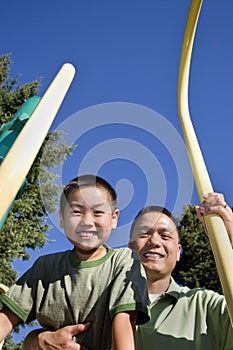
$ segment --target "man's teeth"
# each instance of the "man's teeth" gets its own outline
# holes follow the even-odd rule
[[[148,257],[156,258],[160,258],[163,257],[159,254],[153,253],[146,253],[145,256]]]
[[[96,235],[94,232],[81,232],[78,234],[82,237],[92,237]]]

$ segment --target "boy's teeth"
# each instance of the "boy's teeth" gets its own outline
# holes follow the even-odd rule
[[[80,234],[79,232],[80,236],[85,237],[91,237],[95,235],[95,233],[91,232],[80,232]]]

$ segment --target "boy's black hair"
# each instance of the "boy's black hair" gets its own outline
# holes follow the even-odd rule
[[[117,196],[116,192],[113,188],[107,181],[102,178],[98,176],[92,175],[86,174],[88,175],[82,175],[73,179],[65,186],[61,195],[60,202],[60,209],[63,214],[68,195],[71,191],[86,187],[94,187],[98,188],[103,189],[107,192],[109,198],[109,202],[111,202],[112,210],[113,211],[115,211],[117,206]]]
[[[131,238],[133,230],[136,224],[136,223],[141,216],[147,213],[156,212],[162,213],[169,217],[174,223],[178,232],[178,236],[179,234],[179,228],[178,223],[176,219],[169,210],[164,207],[160,206],[151,205],[143,208],[140,210],[134,219],[134,220],[131,226],[130,233],[130,238]]]

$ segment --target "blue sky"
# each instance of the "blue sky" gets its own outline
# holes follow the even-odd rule
[[[63,184],[78,173],[95,172],[107,179],[118,190],[121,215],[119,226],[108,243],[116,247],[127,243],[129,226],[134,216],[140,208],[149,203],[162,204],[179,216],[184,205],[190,202],[194,204],[199,203],[182,139],[177,109],[177,86],[179,62],[184,30],[190,2],[186,0],[110,1],[69,0],[65,1],[42,0],[38,2],[26,0],[18,2],[8,1],[1,5],[1,53],[11,53],[13,62],[10,75],[21,74],[20,82],[24,83],[43,76],[39,94],[43,94],[64,62],[71,62],[76,67],[76,75],[53,124],[51,130],[65,128],[67,132],[66,142],[74,142],[78,145],[73,155],[59,170]],[[233,61],[232,22],[233,0],[205,0],[201,11],[194,45],[190,75],[190,109],[193,123],[214,189],[224,194],[229,205],[233,205],[232,123],[233,109]],[[50,215],[50,223],[55,228],[50,231],[48,238],[56,241],[33,254],[31,262],[16,262],[15,267],[21,273],[27,269],[38,255],[69,248],[70,246],[58,229],[56,217]]]

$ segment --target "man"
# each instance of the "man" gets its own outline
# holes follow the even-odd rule
[[[202,289],[190,290],[186,287],[181,287],[176,284],[171,275],[176,263],[180,258],[181,246],[179,240],[179,234],[176,221],[167,209],[159,207],[147,207],[136,218],[131,229],[131,238],[129,246],[138,252],[146,273],[148,281],[148,289],[152,303],[150,307],[151,311],[151,320],[146,324],[137,328],[137,344],[138,350],[166,349],[173,350],[196,350],[233,349],[233,332],[228,314],[224,297],[213,292]],[[211,193],[205,195],[201,206],[196,208],[198,218],[204,223],[202,215],[215,214],[221,215],[232,243],[233,239],[233,216],[232,211],[226,204],[222,194]],[[24,349],[68,349],[69,347],[62,346],[63,339],[71,342],[72,337],[67,328],[66,335],[58,338],[56,332],[40,334],[42,340],[32,335],[27,338]],[[48,348],[46,341],[50,344]]]
[[[146,324],[137,328],[137,346],[138,350],[166,349],[173,350],[209,349],[213,350],[228,349],[233,349],[233,331],[224,297],[212,291],[204,289],[194,289],[178,286],[172,278],[171,275],[176,263],[180,258],[181,246],[179,242],[179,234],[176,222],[169,211],[164,208],[152,206],[143,209],[136,218],[131,229],[129,247],[138,252],[146,272],[148,283],[148,290],[151,301],[151,320]],[[198,216],[203,223],[203,214],[210,214],[217,213],[223,217],[231,242],[233,230],[233,215],[231,209],[226,204],[222,195],[214,192],[206,195],[201,206],[196,208]]]

